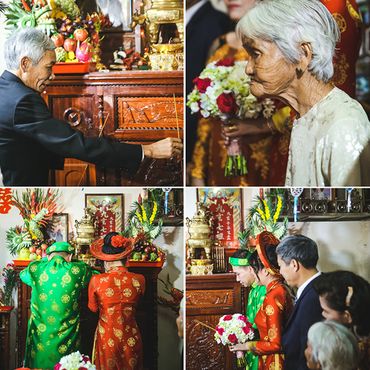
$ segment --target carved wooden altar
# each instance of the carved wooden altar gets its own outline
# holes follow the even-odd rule
[[[144,296],[140,300],[137,308],[136,319],[142,336],[144,352],[144,370],[157,370],[158,366],[158,341],[157,318],[157,277],[162,268],[157,267],[131,267],[128,269],[132,272],[145,275],[146,289]],[[17,321],[17,357],[16,361],[17,365],[21,367],[24,358],[28,319],[30,315],[30,306],[31,288],[20,281],[19,274],[25,267],[15,267],[17,274],[18,302]],[[90,311],[87,306],[87,289],[83,291],[81,298],[81,312],[80,319],[81,345],[80,352],[91,356],[93,345],[94,334],[98,319],[98,315]]]
[[[160,72],[156,71],[124,71],[122,72],[98,72],[82,75],[57,75],[44,93],[44,97],[54,117],[68,121],[72,126],[81,131],[87,136],[99,136],[101,131],[103,136],[113,138],[130,143],[148,144],[167,137],[183,137],[183,71]],[[64,171],[56,171],[51,180],[52,184],[57,186],[108,185],[183,185],[182,161],[174,159],[169,161],[148,159],[143,162],[138,172],[133,178],[123,171],[111,169],[97,168],[93,165],[73,159],[66,159]]]
[[[10,319],[11,311],[5,311],[7,312],[0,311],[0,361],[1,369],[7,370],[9,369],[10,349]]]
[[[193,276],[186,276],[186,368],[189,370],[205,370],[209,369],[216,370],[224,370],[236,368],[235,355],[222,345],[218,345],[214,339],[214,332],[195,321],[198,320],[214,328],[217,324],[220,317],[226,314],[245,313],[245,291],[235,278],[235,274],[213,274],[215,275]]]

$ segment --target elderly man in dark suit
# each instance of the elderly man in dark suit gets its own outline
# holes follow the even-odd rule
[[[51,69],[56,60],[53,41],[38,29],[29,28],[19,30],[12,34],[5,43],[4,52],[6,68],[0,79],[0,164],[4,185],[22,186],[42,186],[48,184],[48,174],[50,169],[62,169],[65,157],[75,158],[104,167],[119,168],[126,168],[132,173],[136,172],[144,156],[155,158],[168,158],[181,153],[182,145],[179,139],[168,138],[149,145],[133,145],[117,142],[104,138],[88,138],[65,122],[54,118],[40,95],[54,76]]]
[[[232,29],[232,25],[230,19],[226,14],[216,10],[208,0],[186,0],[186,5],[187,9],[186,14],[186,92],[187,96],[193,89],[193,79],[198,76],[205,66],[210,48],[214,40],[221,35],[226,33]],[[197,125],[198,117],[195,115],[191,115],[189,107],[186,110],[186,161],[191,162],[192,154],[196,140]]]
[[[283,332],[282,342],[283,350],[285,355],[284,370],[304,370],[308,369],[304,352],[307,345],[307,334],[311,325],[323,319],[319,298],[313,286],[313,282],[320,274],[316,267],[318,259],[318,251],[316,243],[311,239],[302,235],[297,235],[284,238],[276,249],[281,274],[289,285],[294,288],[298,288],[294,308],[292,313]]]

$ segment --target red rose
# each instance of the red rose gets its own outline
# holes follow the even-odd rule
[[[226,321],[230,321],[232,319],[232,315],[227,315],[225,316],[224,316],[223,320]]]
[[[235,64],[235,60],[231,57],[227,57],[227,58],[222,59],[217,62],[216,65],[217,66],[227,66],[225,67],[233,66]]]
[[[251,330],[252,329],[248,326],[246,326],[242,328],[242,330],[245,334],[249,334]]]
[[[235,114],[237,111],[238,107],[235,100],[233,93],[223,93],[217,97],[216,102],[220,111],[223,113],[231,114]]]
[[[216,330],[221,337],[225,331],[224,328],[220,327],[219,328],[217,325]]]
[[[201,93],[205,93],[207,88],[211,85],[211,79],[207,78],[201,79],[203,78],[196,77],[193,81],[193,82],[199,91]]]
[[[236,344],[237,342],[237,338],[235,334],[230,334],[228,337],[229,342],[233,343],[231,344]]]
[[[78,370],[88,370],[88,368],[84,367],[79,367]]]
[[[243,322],[247,323],[247,320],[245,316],[241,315],[240,317],[239,315],[239,320],[243,321]]]
[[[54,366],[54,370],[58,370],[62,368],[60,367],[63,366],[59,363],[58,363]]]

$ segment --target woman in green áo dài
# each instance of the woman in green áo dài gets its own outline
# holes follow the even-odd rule
[[[242,286],[250,288],[248,296],[248,300],[246,310],[246,315],[248,320],[252,325],[256,332],[257,328],[254,322],[255,317],[265,298],[266,292],[266,286],[256,284],[256,278],[253,270],[249,264],[249,258],[252,252],[246,249],[239,249],[229,258],[229,262],[231,265],[236,276],[236,279]],[[246,370],[258,370],[258,357],[251,352],[246,352],[245,358],[247,363]]]
[[[64,356],[79,350],[80,342],[80,307],[79,300],[82,289],[88,286],[93,270],[83,262],[71,262],[71,258],[74,251],[73,247],[67,242],[56,242],[45,251],[49,258],[31,262],[28,267],[20,273],[20,280],[32,288],[30,308],[31,312],[28,327],[25,356],[25,366],[34,369],[54,369],[54,365]]]

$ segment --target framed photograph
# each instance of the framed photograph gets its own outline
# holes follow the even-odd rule
[[[240,188],[197,188],[197,200],[206,204],[208,208],[213,215],[213,237],[220,242],[223,247],[235,248],[239,246],[238,237],[238,232],[242,231],[243,223],[243,214],[242,193]]]
[[[85,194],[85,207],[88,207],[91,211],[94,217],[95,236],[100,237],[112,231],[119,232],[123,231],[124,219],[124,211],[123,194]]]
[[[310,191],[310,199],[315,200],[324,200],[328,201],[333,199],[332,188],[311,188]]]
[[[56,242],[63,241],[68,241],[68,214],[66,213],[57,213],[59,214],[54,214],[52,217],[52,221],[51,226],[47,231],[47,235],[49,239],[55,240]]]

